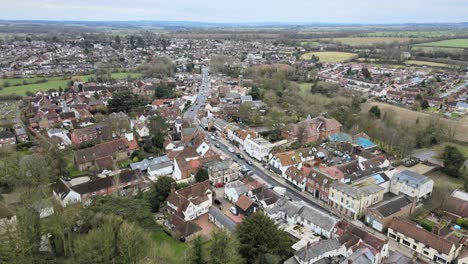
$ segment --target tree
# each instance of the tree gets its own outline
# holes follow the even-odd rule
[[[370,71],[369,72],[368,68],[363,68],[362,67],[361,72],[365,78],[371,80],[372,78]]]
[[[128,90],[123,90],[125,91],[119,91],[115,92],[112,94],[112,98],[108,101],[108,108],[110,112],[125,112],[127,113],[144,104],[144,101],[135,94]]]
[[[206,263],[203,252],[203,241],[201,236],[197,236],[193,241],[188,254],[187,257],[187,262],[191,264],[204,264]]]
[[[141,228],[132,224],[124,222],[120,227],[118,234],[118,242],[117,246],[120,260],[123,263],[130,263],[132,264],[141,263],[140,261],[147,257],[148,252],[150,248],[151,242],[151,238],[147,232]]]
[[[213,231],[212,237],[212,241],[211,246],[209,250],[209,264],[240,264],[244,262],[238,251],[239,243],[234,235],[227,232],[223,230]]]
[[[148,128],[149,128],[150,136],[145,140],[144,145],[145,150],[151,152],[156,153],[161,152],[159,151],[163,149],[164,142],[167,135],[167,130],[168,126],[166,121],[163,117],[159,116],[154,116],[150,118],[150,120]]]
[[[253,100],[259,100],[261,99],[260,88],[259,90],[258,86],[254,85],[251,89],[249,93],[249,95],[251,95]]]
[[[175,182],[173,178],[165,176],[160,176],[162,177],[159,177],[154,185],[148,195],[148,198],[152,208],[153,212],[158,212],[161,206],[166,200],[170,193],[172,188],[172,185],[176,183]]]
[[[283,260],[292,255],[292,250],[291,248],[292,242],[289,237],[284,231],[279,229],[277,225],[272,220],[262,213],[258,212],[246,218],[237,226],[236,233],[240,244],[239,251],[240,255],[245,259],[247,263],[256,263],[256,261],[261,261],[266,258],[271,258],[268,255],[276,256]]]
[[[465,159],[463,155],[456,147],[448,145],[449,146],[446,146],[442,155],[443,165],[443,171],[447,173],[449,175],[455,177],[461,177],[461,169],[465,161]]]
[[[423,100],[422,104],[421,102],[421,107],[422,109],[426,109],[430,107],[429,104],[427,100]]]
[[[174,96],[174,91],[172,87],[167,85],[167,83],[163,82],[162,84],[155,88],[155,98],[158,99],[162,99],[173,98]]]
[[[197,172],[195,176],[196,183],[197,182],[201,182],[205,181],[209,179],[209,173],[206,169],[202,168],[200,168]]]
[[[369,109],[368,113],[370,113],[368,114],[378,119],[380,119],[381,115],[381,112],[378,106],[373,106]]]

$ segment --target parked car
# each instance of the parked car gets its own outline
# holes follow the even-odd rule
[[[230,209],[229,209],[232,214],[237,215],[238,215],[237,212],[236,207],[232,206],[234,207],[230,207]]]
[[[244,159],[244,156],[242,154],[238,153],[237,155],[239,159]]]
[[[210,138],[213,140],[216,140],[216,137],[212,135]]]
[[[224,187],[224,183],[223,183],[219,182],[221,183],[216,183],[215,186],[216,188],[220,188]]]
[[[253,165],[253,162],[250,160],[249,161],[248,159],[247,164],[251,166]]]
[[[229,146],[228,150],[230,153],[234,153],[234,149],[230,147]]]
[[[217,199],[214,199],[214,203],[219,206],[219,205],[223,204]]]
[[[220,146],[217,142],[215,145],[216,148],[220,148]]]

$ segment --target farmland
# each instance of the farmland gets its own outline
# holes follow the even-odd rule
[[[372,106],[376,105],[380,108],[382,112],[387,112],[387,115],[391,115],[395,117],[397,121],[410,123],[414,124],[418,118],[421,120],[425,118],[429,118],[434,115],[432,114],[413,111],[405,108],[384,103],[374,102],[367,102],[360,107],[362,107],[362,111],[367,112]],[[468,130],[468,116],[459,120],[451,120],[443,118],[440,118],[440,122],[445,125],[455,128],[456,132],[454,139],[463,142],[468,142],[468,133],[463,133]]]
[[[14,78],[0,79],[0,86],[4,88],[0,91],[0,95],[10,95],[8,94],[26,95],[27,92],[31,92],[46,91],[50,89],[59,89],[61,86],[64,90],[67,87],[70,80],[55,76],[56,77],[34,77]],[[141,76],[141,74],[124,72],[122,73],[113,73],[111,78],[118,79],[124,79],[129,76],[132,78],[137,78]],[[85,75],[83,76],[75,76],[71,79],[79,79],[83,81],[87,81],[94,75]],[[46,82],[34,83],[42,79],[46,80]],[[28,84],[23,84],[26,82]],[[4,84],[8,83],[8,85]]]
[[[440,67],[445,68],[450,66],[448,64],[432,62],[428,61],[427,61],[409,60],[404,63],[407,65],[425,66],[432,67]]]
[[[449,40],[446,40],[433,42],[425,43],[418,44],[417,46],[431,47],[440,47],[457,48],[461,48],[468,49],[468,39],[453,39]]]
[[[419,39],[400,37],[346,37],[344,38],[339,38],[327,39],[327,41],[344,44],[344,45],[355,46],[371,46],[376,44],[395,43],[393,42],[403,43],[407,43],[411,41],[419,40]]]
[[[457,48],[439,47],[433,47],[419,46],[415,46],[411,48],[412,53],[413,52],[422,52],[435,54],[436,53],[448,53],[454,55],[459,55],[463,53],[465,49],[461,48]]]
[[[321,62],[336,63],[343,62],[351,60],[355,58],[357,58],[358,55],[354,53],[340,52],[312,52],[310,53],[306,53],[301,56],[301,60],[310,60],[313,55],[317,56],[319,57]]]
[[[456,31],[439,31],[435,30],[437,31],[380,31],[369,33],[368,32],[367,36],[372,37],[394,37],[417,38],[433,38],[450,37],[454,37],[460,34],[465,34],[467,36],[468,32],[464,31],[460,32]]]

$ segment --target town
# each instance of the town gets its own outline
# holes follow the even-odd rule
[[[79,34],[12,34],[0,39],[0,168],[0,263],[25,263],[40,259],[45,263],[345,263],[468,263],[468,99],[468,66],[462,57],[443,62],[435,55],[430,59],[417,47],[430,47],[428,37],[413,38],[415,42],[396,43],[372,37],[372,46],[345,43],[362,37],[322,37],[312,44],[293,35],[288,39],[265,36],[263,31],[250,33],[205,31],[187,33],[183,31],[155,32],[134,30],[127,34],[91,32]],[[379,45],[394,45],[395,54],[389,57]],[[464,29],[457,38],[468,35]]]

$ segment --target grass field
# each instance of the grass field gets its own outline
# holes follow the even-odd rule
[[[4,88],[0,91],[0,95],[8,95],[10,94],[25,95],[27,91],[33,92],[46,91],[50,89],[59,89],[59,87],[66,89],[70,80],[66,80],[61,77],[25,77],[23,78],[14,78],[0,79],[0,86]],[[125,79],[129,76],[132,78],[140,78],[142,74],[136,73],[122,72],[124,73],[112,73],[112,78],[117,79]],[[89,81],[87,80],[94,75],[85,75],[83,76],[75,76],[71,78],[75,80],[78,79],[84,81]],[[31,84],[24,85],[4,87],[6,81],[11,85],[22,84],[24,80]],[[49,81],[42,83],[32,83],[40,79],[45,79]]]
[[[375,105],[379,107],[382,112],[387,112],[387,115],[391,115],[395,117],[397,121],[411,123],[415,124],[416,121],[419,117],[420,121],[431,117],[431,114],[427,113],[412,111],[412,110],[397,106],[384,103],[376,102],[369,102],[369,101],[361,105],[362,111],[367,113],[370,108]],[[468,116],[467,116],[459,120],[451,120],[443,118],[440,118],[440,122],[455,129],[456,131],[454,139],[463,142],[468,143],[468,133],[465,132],[468,131]]]
[[[448,64],[440,63],[425,61],[411,60],[409,60],[404,63],[407,65],[425,66],[432,67],[440,67],[445,68],[450,66]]]
[[[433,150],[440,154],[442,153],[445,147],[446,146],[448,145],[456,147],[457,149],[461,151],[464,156],[464,157],[468,159],[468,145],[465,145],[453,143],[443,143],[445,144],[440,144],[435,146],[431,148]]]
[[[433,42],[417,44],[416,46],[435,47],[439,47],[458,48],[463,48],[467,49],[468,47],[468,39],[453,39],[449,40],[446,40]]]
[[[343,38],[339,38],[327,39],[329,41],[337,43],[341,43],[345,45],[356,46],[371,46],[375,44],[381,44],[397,42],[400,43],[406,43],[411,41],[412,40],[418,40],[416,39],[411,38],[389,37],[347,37]]]
[[[317,56],[320,58],[320,62],[323,62],[336,63],[348,61],[357,57],[358,55],[354,53],[340,52],[312,52],[310,53],[306,53],[301,56],[301,60],[310,60],[312,56],[313,55]]]
[[[433,54],[439,52],[447,53],[457,55],[457,54],[461,54],[465,51],[464,50],[463,48],[458,48],[438,47],[433,47],[419,46],[415,46],[411,48],[412,53],[413,52],[420,52],[431,53]]]
[[[432,197],[431,197],[424,203],[424,207],[429,210],[431,210],[442,206],[446,196],[452,192],[456,189],[463,189],[463,180],[451,177],[440,171],[433,171],[426,175],[434,181]]]
[[[452,37],[457,36],[460,32],[452,31],[378,31],[376,32],[368,33],[367,36],[372,37],[396,37],[417,38],[426,38],[447,37]],[[461,33],[468,34],[468,32],[462,32]]]

